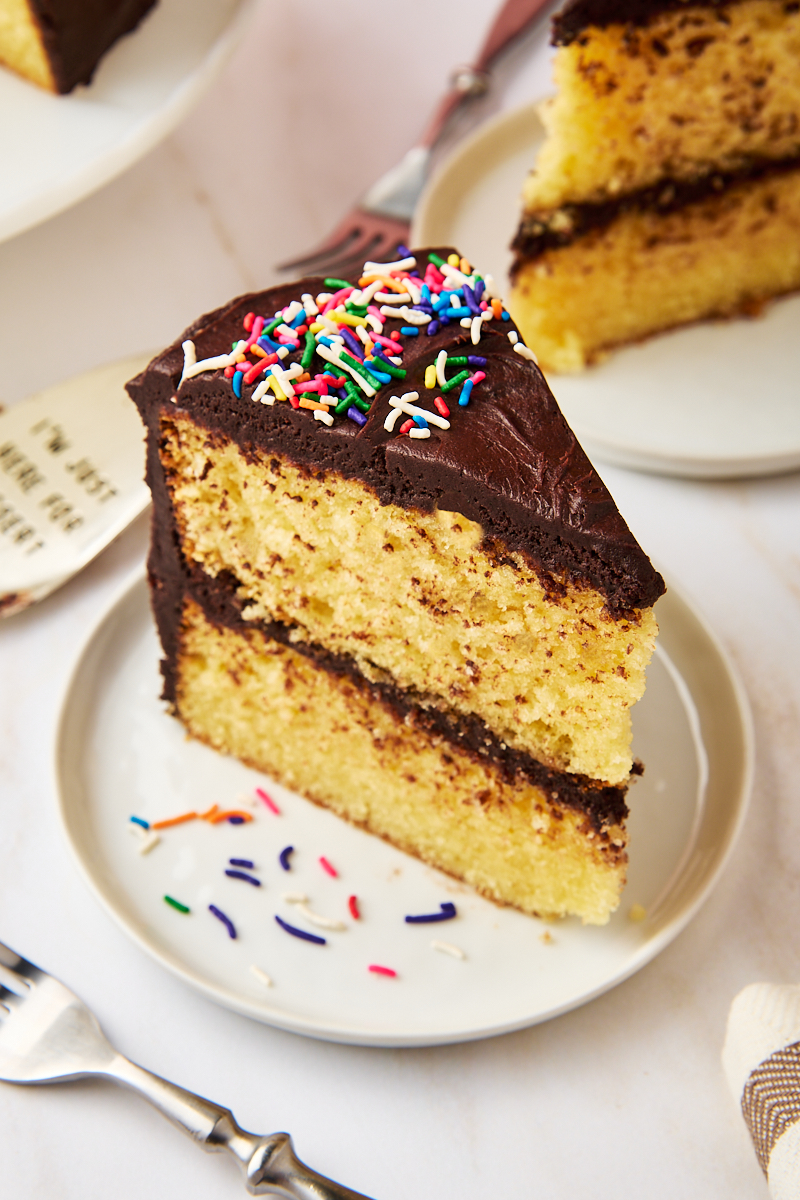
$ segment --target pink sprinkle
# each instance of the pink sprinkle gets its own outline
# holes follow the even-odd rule
[[[389,977],[396,978],[397,976],[397,972],[390,968],[380,965],[374,964],[370,964],[368,970],[373,973]]]
[[[407,434],[412,427],[413,429],[415,422],[410,418],[400,426],[399,433],[402,434]]]
[[[256,787],[255,790],[257,796],[262,800],[272,813],[276,815],[280,815],[280,810],[278,807],[268,794],[261,787]]]
[[[386,318],[375,305],[368,305],[367,311],[384,325]]]
[[[403,351],[402,345],[388,337],[380,334],[370,333],[371,339],[397,355],[401,355]]]
[[[485,372],[481,371],[477,371],[471,376],[473,384],[477,384],[483,381],[486,377]]]
[[[338,877],[338,873],[332,865],[324,856],[320,856],[319,861],[324,870],[332,877]]]
[[[349,910],[353,918],[356,920],[360,919],[360,912],[358,904],[358,900],[356,895],[351,895],[348,900],[348,904]]]
[[[258,316],[254,318],[251,331],[244,348],[246,352],[250,347],[260,336],[265,324],[263,317]]]
[[[442,397],[434,397],[434,405],[441,416],[446,418],[450,416],[450,410]]]
[[[426,269],[425,276],[425,282],[429,282],[428,276],[438,285],[441,286],[444,282],[445,278],[444,276],[433,263],[429,263]]]

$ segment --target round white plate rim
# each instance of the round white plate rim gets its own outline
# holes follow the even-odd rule
[[[615,435],[613,439],[605,438],[599,429],[584,425],[582,421],[571,415],[570,424],[587,453],[615,466],[676,477],[720,480],[778,475],[800,468],[800,444],[782,452],[776,450],[762,455],[744,451],[739,455],[722,454],[715,458],[689,451],[679,456],[659,451],[651,445],[644,448]],[[411,234],[411,244],[421,246],[439,243],[441,239],[435,228],[431,229],[441,191],[452,189],[452,181],[488,152],[493,157],[507,158],[509,152],[497,151],[503,139],[528,138],[532,147],[542,136],[540,110],[547,96],[495,115],[469,135],[439,163],[425,187],[415,210]],[[558,375],[550,383],[558,393]],[[541,132],[535,136],[529,132],[532,128]],[[520,202],[523,183],[520,179]]]
[[[25,198],[4,213],[0,211],[0,243],[40,224],[68,208],[109,183],[151,150],[173,130],[190,112],[227,62],[242,36],[259,0],[240,0],[228,24],[197,64],[176,87],[165,103],[153,109],[120,140],[97,155],[91,162],[84,164],[73,174],[53,184],[36,199]],[[54,103],[68,98],[54,97]]]
[[[60,825],[82,879],[111,919],[141,950],[176,976],[220,1005],[264,1023],[295,1033],[339,1043],[390,1048],[408,1048],[466,1042],[511,1033],[554,1018],[584,1005],[625,981],[644,967],[680,934],[710,895],[730,859],[747,814],[754,770],[754,727],[748,699],[737,670],[716,634],[679,588],[670,582],[668,593],[695,625],[715,657],[729,687],[738,723],[737,734],[742,760],[738,789],[731,804],[727,828],[711,870],[706,869],[699,887],[696,881],[691,896],[646,942],[633,952],[626,966],[598,985],[543,1013],[502,1024],[463,1030],[449,1036],[438,1031],[428,1036],[375,1034],[328,1022],[323,1028],[318,1021],[280,1011],[270,1014],[238,993],[209,983],[203,976],[146,937],[105,892],[89,865],[70,821],[69,802],[60,767],[70,719],[70,698],[78,691],[82,672],[89,669],[89,659],[105,630],[138,589],[146,589],[146,572],[139,566],[127,576],[87,634],[76,655],[65,686],[53,745],[52,772]],[[692,845],[688,844],[670,891],[684,885],[685,864]]]

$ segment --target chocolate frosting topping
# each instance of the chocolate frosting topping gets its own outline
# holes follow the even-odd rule
[[[119,37],[133,29],[156,0],[30,0],[30,9],[39,28],[58,92],[67,93],[78,84],[89,82],[100,58]]]
[[[241,335],[243,316],[250,311],[272,313],[306,292],[315,295],[324,289],[324,280],[313,278],[242,297],[199,320],[127,386],[149,428],[151,443],[158,443],[160,410],[186,410],[195,422],[234,441],[246,456],[255,452],[278,453],[311,472],[334,471],[367,484],[382,502],[430,512],[437,507],[459,512],[482,525],[485,548],[499,560],[510,552],[522,553],[548,588],[557,593],[566,581],[599,589],[614,617],[651,605],[664,591],[663,581],[633,538],[610,495],[569,428],[538,367],[515,352],[507,336],[514,323],[496,320],[484,326],[479,347],[472,346],[469,331],[451,323],[431,337],[406,338],[403,361],[408,376],[380,389],[362,428],[345,418],[323,429],[310,412],[281,402],[272,406],[252,403],[248,386],[239,400],[221,370],[208,371],[179,385],[184,361],[181,343],[188,338],[195,342],[198,360],[225,352]],[[425,404],[424,370],[444,347],[453,354],[479,354],[487,358],[486,378],[474,391],[469,406],[461,409],[449,395],[452,412],[449,430],[432,429],[429,440],[415,440],[384,430],[389,397],[416,390]],[[425,263],[428,251],[417,251],[418,262]]]
[[[618,23],[646,26],[653,17],[665,11],[685,10],[694,7],[724,10],[737,0],[567,0],[566,4],[553,18],[551,44],[558,46],[569,45],[589,26],[603,27]]]

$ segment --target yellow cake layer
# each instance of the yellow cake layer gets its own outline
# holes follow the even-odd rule
[[[265,772],[341,816],[474,887],[489,898],[536,915],[578,915],[585,923],[604,924],[618,903],[626,869],[625,832],[619,825],[597,834],[583,814],[556,804],[519,774],[510,783],[497,768],[406,722],[399,722],[391,709],[372,693],[314,666],[306,657],[267,638],[256,628],[243,634],[213,625],[191,600],[184,607],[177,680],[177,713],[193,736]]]
[[[643,28],[618,24],[589,28],[573,43],[556,51],[554,69],[558,95],[544,106],[543,116],[548,136],[523,193],[527,211],[552,209],[566,203],[603,200],[656,183],[663,178],[691,178],[709,171],[736,168],[752,157],[784,158],[800,154],[800,13],[781,0],[742,0],[722,7],[694,7],[658,14]]]
[[[603,229],[588,232],[566,246],[545,251],[519,268],[509,302],[510,310],[527,344],[535,350],[545,371],[576,372],[614,346],[705,317],[730,315],[755,308],[769,297],[800,288],[800,170],[743,184],[664,216],[651,210],[624,214]]]
[[[42,44],[40,30],[31,12],[28,0],[4,0],[0,7],[0,64],[7,66],[38,85],[51,91],[57,91],[49,63]]]
[[[207,433],[178,412],[162,419],[161,455],[176,512],[184,553],[212,577],[227,569],[237,578],[248,618],[280,621],[294,630],[298,641],[314,643],[353,658],[366,678],[391,678],[399,687],[424,694],[428,702],[457,713],[478,715],[502,740],[553,767],[615,784],[626,780],[631,767],[629,708],[641,697],[657,630],[651,609],[616,622],[607,613],[603,598],[596,590],[570,587],[557,599],[548,598],[535,572],[518,555],[498,566],[481,548],[481,528],[459,514],[440,511],[430,514],[380,504],[367,486],[321,470],[311,473],[256,450],[245,459],[234,443]]]

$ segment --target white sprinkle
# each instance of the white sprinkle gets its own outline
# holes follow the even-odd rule
[[[277,381],[279,386],[284,393],[287,399],[295,394],[295,389],[291,382],[291,377],[287,371],[283,371],[277,364],[273,364],[271,368],[271,372]]]
[[[378,263],[370,261],[364,263],[362,275],[365,276],[371,274],[389,274],[393,271],[400,271],[409,270],[416,266],[416,258],[413,256],[409,256],[403,259],[385,263]]]
[[[472,319],[468,317],[465,317],[460,319],[459,323],[461,327],[467,329],[471,328],[472,323]]]
[[[245,340],[240,340],[229,354],[220,355],[196,362],[190,368],[185,368],[180,383],[206,371],[226,367],[235,363],[245,344]]]
[[[288,324],[298,315],[302,308],[302,304],[295,299],[291,301],[289,305],[284,309],[282,314],[285,322]]]
[[[421,300],[422,296],[421,288],[417,284],[410,279],[407,278],[402,282],[410,294],[413,304],[419,304]]]
[[[430,429],[426,428],[420,428],[415,426],[408,431],[409,437],[416,439],[425,439],[430,437]]]
[[[315,323],[320,325],[334,334],[338,335],[338,327],[329,314],[324,314],[320,313]]]
[[[250,969],[251,973],[263,984],[267,987],[273,986],[271,977],[255,964],[251,964]]]
[[[480,342],[483,323],[482,316],[474,316],[472,320],[470,329],[471,335],[471,340],[474,345],[478,345]]]
[[[382,290],[385,284],[380,280],[375,280],[361,291],[361,299],[356,301],[352,295],[350,298],[355,303],[361,305],[367,305],[371,303],[376,293]]]
[[[447,382],[445,372],[448,355],[446,350],[442,350],[437,354],[436,365],[436,375],[437,381],[440,387],[444,388]]]
[[[514,351],[527,360],[534,362],[538,365],[538,360],[534,352],[521,342],[517,341],[514,345]]]
[[[450,422],[438,414],[433,413],[409,403],[407,397],[411,396],[418,399],[418,393],[408,393],[401,398],[389,397],[389,403],[393,409],[404,412],[407,416],[422,416],[428,423],[443,429],[450,429]]]
[[[282,898],[285,902],[295,904],[308,903],[308,897],[306,894],[299,892],[286,892],[282,894]]]
[[[393,356],[389,355],[387,360],[395,365],[402,366],[402,358],[399,356]]]
[[[305,903],[297,902],[297,909],[310,923],[322,928],[335,931],[343,931],[347,929],[347,925],[341,921],[318,914],[309,909]]]
[[[161,840],[159,834],[150,830],[145,830],[140,826],[132,824],[130,830],[136,837],[139,842],[138,851],[140,855],[147,855]]]
[[[383,334],[384,324],[374,313],[368,313],[365,318],[367,322],[376,333]]]
[[[430,942],[431,948],[455,958],[464,960],[466,956],[463,950],[452,944],[435,939]]]
[[[396,422],[403,412],[403,409],[398,407],[394,407],[387,416],[384,423],[384,429],[388,432],[393,432]]]
[[[330,427],[334,424],[334,420],[332,416],[321,409],[314,409],[314,419],[321,422]]]
[[[319,309],[312,296],[310,293],[302,294],[303,307],[308,317],[316,316],[319,312]]]
[[[281,360],[285,359],[290,353],[290,348],[286,346],[282,346],[275,352]]]
[[[489,296],[498,299],[502,298],[497,290],[494,278],[490,273],[483,276],[485,293]]]
[[[481,313],[481,318],[482,322],[491,322],[494,318],[493,308],[489,307]]]
[[[464,302],[453,292],[450,296],[450,306],[454,308],[461,308]]]
[[[465,283],[473,287],[475,282],[474,276],[468,276],[450,264],[444,263],[439,269],[443,275],[461,287]]]
[[[365,346],[368,341],[371,341],[364,325],[362,324],[354,327],[354,332]]]
[[[367,380],[356,370],[350,366],[347,362],[342,360],[340,354],[320,343],[317,344],[317,353],[325,360],[332,363],[338,367],[351,375],[367,396],[372,397],[376,395],[377,389],[367,382]]]
[[[380,312],[385,316],[396,318],[404,318],[409,324],[418,325],[424,325],[429,323],[433,319],[429,314],[416,310],[410,309],[406,306],[399,307],[394,309],[389,306],[382,306]]]
[[[381,303],[390,305],[399,304],[403,304],[407,301],[412,299],[411,294],[407,291],[399,293],[393,292],[377,292],[374,298]]]
[[[508,339],[512,345],[516,345],[518,341],[518,335],[516,331],[512,330],[508,332]]]
[[[274,394],[271,393],[269,386],[268,378],[264,378],[257,386],[253,392],[251,398],[255,402],[260,401],[265,404],[272,405],[275,401]]]
[[[181,381],[182,383],[187,371],[197,363],[195,343],[188,339],[181,344],[184,352],[184,367]]]

